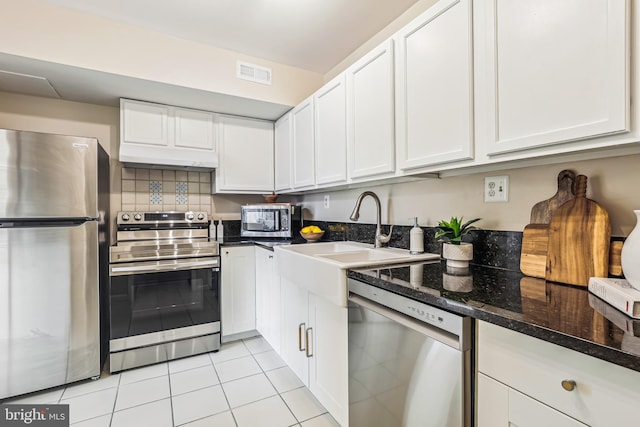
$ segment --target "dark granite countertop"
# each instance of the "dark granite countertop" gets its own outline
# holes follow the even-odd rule
[[[633,320],[590,293],[585,288],[560,284],[524,276],[518,272],[488,267],[472,266],[468,274],[459,276],[446,274],[445,261],[374,269],[358,269],[347,272],[349,277],[446,310],[508,328],[640,372],[640,320]]]
[[[266,249],[273,250],[274,246],[282,245],[301,244],[306,242],[303,238],[295,239],[283,239],[249,238],[243,237],[237,236],[239,237],[225,237],[224,241],[221,244],[221,246],[231,246],[252,245],[256,245]]]

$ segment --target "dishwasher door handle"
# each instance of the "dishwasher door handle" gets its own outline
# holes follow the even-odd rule
[[[461,350],[460,336],[412,318],[361,296],[354,294],[349,294],[348,300],[404,326],[419,333],[449,346],[457,350]]]

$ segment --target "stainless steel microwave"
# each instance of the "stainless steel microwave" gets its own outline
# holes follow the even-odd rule
[[[241,236],[248,237],[267,237],[292,238],[301,226],[302,210],[300,206],[286,203],[273,203],[269,204],[265,204],[245,205],[241,206]]]

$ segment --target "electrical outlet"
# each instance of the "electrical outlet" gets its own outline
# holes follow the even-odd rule
[[[497,176],[495,177],[484,177],[484,202],[508,202],[508,198],[509,176]]]
[[[328,195],[324,195],[323,204],[325,209],[328,209],[330,206],[330,196]]]

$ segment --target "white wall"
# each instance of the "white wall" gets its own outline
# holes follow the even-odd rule
[[[287,105],[295,105],[322,85],[323,75],[298,68],[240,54],[201,43],[189,41],[63,8],[41,0],[21,0],[17,1],[4,1],[2,5],[2,24],[0,28],[0,52],[46,61],[208,91]],[[262,85],[235,78],[237,60],[243,60],[273,69],[273,85]]]
[[[323,80],[327,82],[348,68],[352,64],[378,45],[387,39],[437,2],[439,0],[419,0],[404,13],[397,18],[366,42],[326,73]]]
[[[529,223],[531,207],[536,203],[552,197],[556,191],[558,173],[564,169],[571,169],[588,177],[587,197],[593,199],[605,208],[610,215],[613,236],[627,236],[635,225],[636,219],[632,211],[640,208],[640,155],[574,162],[563,164],[512,169],[496,172],[449,177],[408,183],[378,186],[367,188],[377,193],[382,202],[383,223],[410,225],[414,216],[418,216],[421,226],[435,226],[439,220],[461,215],[468,219],[479,217],[483,218],[477,225],[484,229],[520,231]],[[302,201],[307,218],[330,221],[348,222],[357,197],[364,189],[316,193],[305,196]],[[509,203],[483,203],[484,176],[508,175],[510,180]],[[359,222],[375,223],[375,204],[368,196],[363,203]],[[323,208],[323,197],[327,193],[330,197],[330,209]]]

